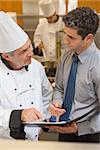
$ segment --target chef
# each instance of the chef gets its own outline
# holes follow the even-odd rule
[[[43,49],[43,50],[45,53],[47,59],[51,61],[55,61],[57,59],[56,52],[56,33],[63,30],[63,27],[64,25],[62,21],[62,18],[57,15],[56,10],[52,1],[53,0],[40,0],[39,5],[40,8],[43,14],[44,17],[45,18],[41,20],[36,29],[34,36],[34,42],[35,48]]]
[[[48,107],[51,100],[52,94],[52,88],[47,78],[43,67],[40,63],[33,59],[32,58],[33,55],[32,48],[30,40],[28,36],[16,23],[16,22],[11,19],[6,13],[1,11],[0,14],[0,138],[21,139],[26,139],[35,141],[39,139],[38,138],[40,132],[40,128],[36,127],[29,127],[23,124],[22,122],[26,122],[37,121],[49,118],[49,116]]]

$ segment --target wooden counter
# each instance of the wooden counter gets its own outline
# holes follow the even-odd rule
[[[91,144],[75,143],[70,143],[64,142],[66,143],[58,142],[50,142],[42,141],[36,142],[30,141],[26,141],[10,140],[0,140],[0,150],[100,150],[100,144]]]

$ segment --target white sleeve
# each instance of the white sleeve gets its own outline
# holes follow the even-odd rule
[[[0,127],[4,128],[6,128],[4,129],[9,128],[9,123],[10,117],[12,110],[10,109],[4,109],[1,105],[0,107]]]
[[[41,39],[42,33],[42,31],[44,27],[44,24],[45,20],[43,19],[38,25],[35,31],[34,36],[34,44],[36,48],[42,41],[42,37]]]

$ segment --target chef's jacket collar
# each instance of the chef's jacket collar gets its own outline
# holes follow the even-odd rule
[[[8,68],[11,70],[17,70],[15,69],[10,66],[8,61],[1,56],[1,59],[2,61],[6,66]],[[25,70],[28,71],[28,66],[29,65],[25,66]],[[23,68],[22,66],[21,70]]]

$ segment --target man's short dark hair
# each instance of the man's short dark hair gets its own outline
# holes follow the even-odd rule
[[[99,18],[95,11],[88,7],[79,7],[81,8],[77,8],[71,11],[65,16],[63,18],[63,22],[64,22],[66,27],[70,27],[76,29],[78,34],[81,35],[82,39],[83,39],[90,33],[92,33],[94,36],[98,28],[99,24]]]

